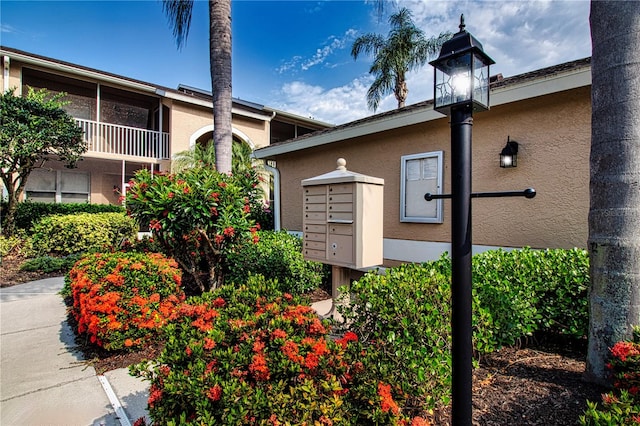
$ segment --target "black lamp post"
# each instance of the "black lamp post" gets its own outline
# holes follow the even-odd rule
[[[452,262],[452,422],[454,426],[471,425],[472,417],[472,287],[471,266],[472,254],[471,221],[471,151],[473,111],[489,110],[489,66],[495,63],[483,50],[481,43],[465,30],[464,18],[462,14],[458,32],[448,41],[443,44],[439,57],[430,63],[435,69],[434,86],[434,108],[438,111],[451,116],[451,126],[452,234],[451,252]]]

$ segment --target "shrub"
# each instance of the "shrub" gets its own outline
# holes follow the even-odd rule
[[[588,328],[588,309],[589,261],[587,251],[579,249],[561,249],[535,250],[525,248],[511,251],[497,250],[484,252],[473,256],[472,269],[474,308],[474,327],[475,349],[481,353],[489,353],[503,346],[515,344],[520,338],[532,335],[537,330],[577,338],[585,338]],[[445,253],[438,261],[425,263],[425,266],[451,276],[451,260]]]
[[[117,246],[125,239],[134,238],[137,232],[137,228],[134,221],[122,213],[99,213],[95,214],[83,213],[82,214],[66,215],[61,216],[57,215],[45,217],[34,225],[30,242],[35,253],[48,253],[64,255],[102,249]]]
[[[23,241],[17,236],[11,236],[7,237],[7,236],[0,235],[0,258],[4,257],[13,252],[19,249],[20,245]]]
[[[38,257],[36,258],[27,260],[20,265],[20,270],[27,271],[39,271],[44,273],[61,272],[68,272],[80,257],[77,255],[71,255],[63,258],[47,256]]]
[[[327,271],[323,264],[304,260],[302,253],[302,243],[301,239],[284,231],[279,232],[269,231],[258,232],[259,240],[256,244],[246,244],[233,251],[228,253],[226,267],[226,279],[231,282],[244,283],[250,275],[262,275],[268,279],[273,279],[278,281],[280,291],[296,294],[300,294],[319,287],[326,278]]]
[[[135,181],[130,182],[126,203],[131,215],[142,225],[148,224],[155,239],[162,244],[166,252],[178,262],[185,273],[190,275],[202,293],[220,285],[224,282],[223,264],[227,253],[238,245],[257,240],[256,232],[257,228],[249,217],[252,200],[258,197],[257,182],[244,175],[234,176],[219,173],[211,169],[199,167],[185,170],[176,174],[157,174],[153,176],[146,170],[140,171],[136,174]]]
[[[602,395],[602,404],[597,404],[589,401],[585,413],[580,419],[580,424],[584,426],[615,425],[637,425],[640,421],[640,330],[636,328],[634,332],[633,341],[622,341],[615,344],[611,350],[611,362],[607,365],[611,372],[611,376],[613,380],[614,391]]]
[[[123,253],[122,252],[90,254],[80,259],[66,277],[63,295],[70,295],[72,299],[71,312],[77,322],[78,333],[86,335],[91,342],[108,350],[131,349],[143,346],[155,338],[166,322],[176,316],[176,306],[185,298],[180,288],[181,275],[176,263],[160,254]]]
[[[167,326],[166,345],[158,359],[131,367],[132,373],[151,381],[148,404],[150,416],[158,424],[176,425],[223,424],[229,425],[326,424],[354,425],[365,424],[355,408],[357,402],[368,405],[377,424],[394,424],[405,419],[396,411],[391,389],[383,382],[374,382],[371,401],[362,401],[349,385],[362,370],[362,366],[347,358],[348,349],[357,338],[352,333],[336,340],[327,339],[328,324],[320,321],[313,310],[297,297],[278,291],[277,284],[260,276],[251,276],[247,283],[236,288],[226,286],[187,301],[180,309],[180,318]]]
[[[360,337],[366,355],[361,358],[369,382],[386,377],[386,382],[398,387],[397,394],[406,396],[405,407],[412,407],[409,414],[414,415],[440,404],[448,405],[449,397],[451,360],[450,347],[450,279],[435,269],[415,264],[408,264],[387,269],[384,276],[371,271],[349,287],[349,300],[338,303],[338,311],[344,316],[346,327]]]
[[[85,213],[102,213],[117,212],[121,213],[126,210],[121,206],[105,204],[73,203],[46,203],[26,201],[18,204],[16,215],[16,229],[28,230],[43,217],[53,215],[63,215]],[[6,207],[6,203],[2,203],[1,209],[4,211]]]

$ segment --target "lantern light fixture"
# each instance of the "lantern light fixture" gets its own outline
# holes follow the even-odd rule
[[[482,44],[471,34],[465,30],[464,15],[461,15],[459,27],[460,31],[442,45],[439,57],[429,63],[435,68],[434,81],[434,109],[448,116],[452,108],[472,105],[475,112],[489,110],[490,65],[496,63],[483,50]]]
[[[500,168],[510,168],[517,167],[518,143],[515,141],[511,141],[509,135],[507,142],[505,146],[502,150],[500,154]]]

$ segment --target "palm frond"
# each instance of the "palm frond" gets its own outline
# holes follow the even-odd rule
[[[163,0],[163,10],[173,31],[173,34],[179,49],[183,47],[186,42],[189,32],[192,15],[194,0]]]

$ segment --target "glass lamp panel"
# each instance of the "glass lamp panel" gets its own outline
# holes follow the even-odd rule
[[[435,91],[434,95],[435,99],[435,109],[450,105],[457,104],[471,99],[473,82],[471,71],[471,55],[470,53],[448,59],[441,64],[436,64],[435,77]]]
[[[489,64],[485,64],[484,60],[480,56],[474,55],[473,58],[474,62],[473,79],[473,101],[479,106],[485,109],[489,109]]]

